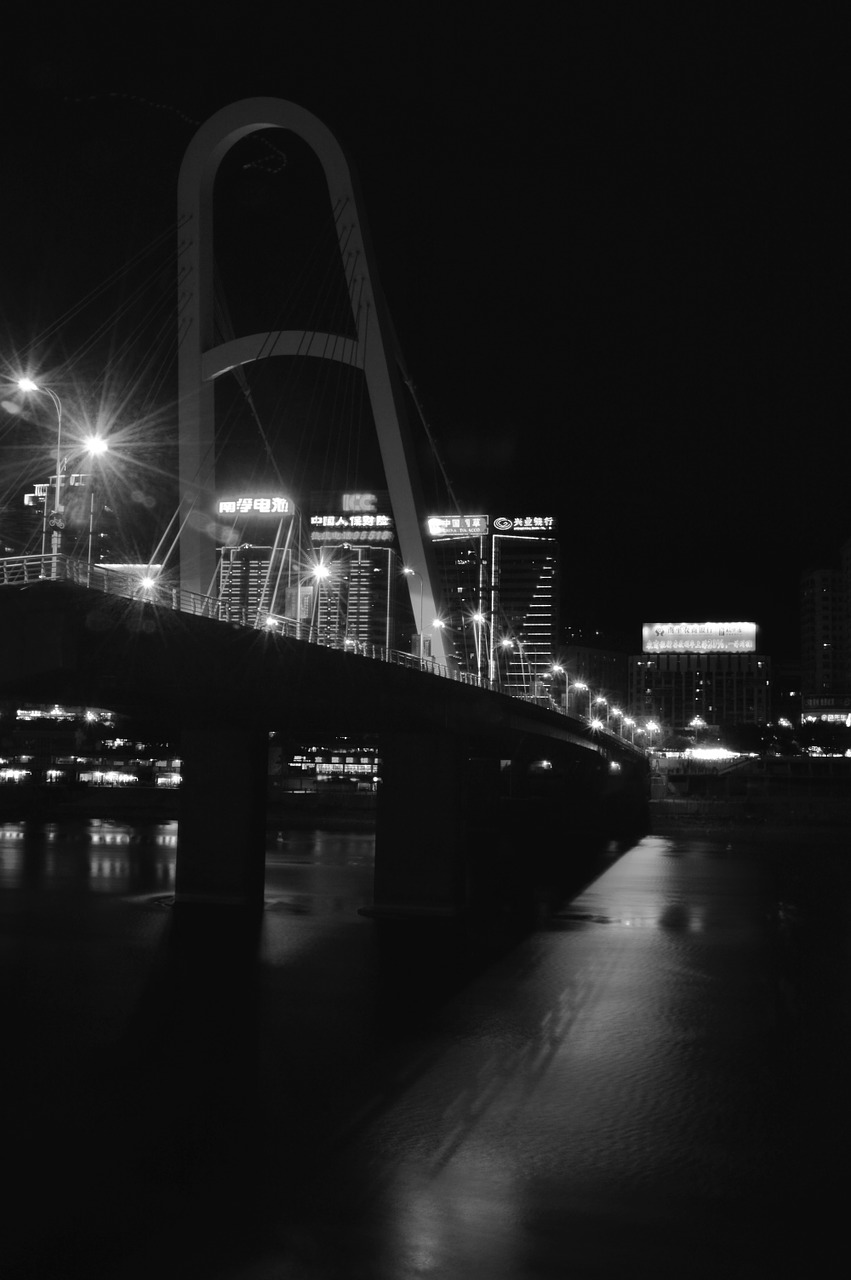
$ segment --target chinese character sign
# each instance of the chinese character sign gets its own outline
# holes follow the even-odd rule
[[[757,625],[751,622],[707,622],[703,623],[666,623],[644,624],[642,630],[642,648],[644,653],[728,653],[756,651]]]
[[[293,514],[294,510],[293,504],[289,498],[279,495],[266,496],[254,495],[247,495],[234,498],[220,499],[217,505],[218,515],[269,516],[279,517]]]

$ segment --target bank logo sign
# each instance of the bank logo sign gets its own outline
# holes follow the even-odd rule
[[[493,522],[493,528],[498,533],[528,534],[549,535],[556,532],[556,519],[552,516],[516,516],[514,517],[496,517]]]

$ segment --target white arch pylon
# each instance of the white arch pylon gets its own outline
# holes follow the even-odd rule
[[[302,107],[276,98],[245,99],[217,112],[197,131],[184,156],[178,181],[178,252],[183,270],[179,283],[178,312],[182,324],[179,351],[179,465],[180,509],[183,517],[179,539],[181,589],[204,593],[215,574],[215,539],[207,527],[214,523],[215,467],[214,380],[232,368],[268,356],[293,355],[325,358],[363,368],[370,400],[403,563],[419,576],[422,598],[411,574],[407,582],[417,626],[439,616],[440,596],[433,552],[425,534],[425,513],[403,399],[403,388],[390,321],[349,167],[340,145],[324,124]],[[253,132],[273,128],[288,129],[307,143],[322,163],[332,210],[345,212],[335,220],[357,337],[293,330],[245,336],[217,345],[214,338],[214,300],[213,185],[220,163],[236,143]],[[444,663],[445,649],[439,627],[432,631],[432,656]]]

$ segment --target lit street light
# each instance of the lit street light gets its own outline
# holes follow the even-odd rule
[[[94,473],[90,478],[90,505],[87,555],[87,585],[90,585],[91,577],[94,519],[94,498],[95,494]],[[109,448],[108,441],[103,437],[94,435],[87,437],[84,441],[87,453],[93,459],[106,453]]]
[[[402,571],[405,576],[418,578],[419,582],[419,602],[418,625],[418,647],[420,664],[422,663],[424,654],[423,617],[423,583],[421,575],[411,567],[403,567]]]
[[[62,407],[59,397],[51,388],[39,386],[29,378],[24,377],[18,380],[18,388],[26,393],[41,392],[49,395],[53,402],[57,413],[55,495],[54,510],[50,519],[50,524],[53,531],[51,537],[51,553],[53,557],[52,574],[54,578],[58,577],[58,557],[61,547],[61,529],[65,526],[62,520],[61,487],[61,441]],[[42,544],[42,557],[46,556],[47,499],[45,499],[45,520]]]
[[[568,696],[571,689],[581,692],[588,692],[589,696],[589,719],[591,718],[590,713],[590,689],[586,683],[578,681],[573,683],[573,685],[569,685],[566,692],[566,697]]]
[[[434,618],[432,622],[432,628],[433,634],[435,631],[439,632],[446,628],[447,625],[443,619],[438,618]]]
[[[476,672],[478,680],[481,681],[482,677],[482,629],[486,624],[486,617],[483,612],[478,611],[473,614],[471,619],[474,627],[474,640],[476,656]]]
[[[564,702],[564,708],[566,715],[568,712],[569,678],[565,668],[557,663],[553,663],[550,669],[553,675],[563,675],[565,679]]]

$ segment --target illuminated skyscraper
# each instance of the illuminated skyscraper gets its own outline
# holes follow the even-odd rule
[[[428,521],[447,607],[443,640],[461,669],[492,678],[506,691],[544,697],[557,643],[559,547],[555,537],[555,520],[550,517],[498,517],[492,521],[485,516],[435,516]]]
[[[555,656],[557,643],[559,546],[555,538],[555,520],[550,517],[497,517],[492,523],[491,546],[491,646],[500,684],[508,691],[546,699],[547,681]]]
[[[839,721],[851,719],[851,538],[841,548],[840,567],[810,569],[803,576],[801,582],[801,650],[802,712],[805,718]]]
[[[302,543],[300,516],[289,498],[266,494],[241,494],[235,497],[219,498],[217,505],[220,536],[224,544],[218,548],[218,596],[226,616],[252,626],[270,614],[294,621],[305,616],[299,588],[299,566]]]
[[[380,492],[318,492],[311,495],[310,531],[312,554],[311,586],[315,593],[313,612],[317,633],[325,642],[391,649],[399,647],[399,627],[401,568],[388,493]]]
[[[487,515],[430,517],[428,525],[436,560],[445,613],[442,619],[444,643],[448,658],[462,671],[484,676],[488,674],[489,653],[487,616],[490,608],[490,546]],[[434,619],[424,619],[424,629],[427,639],[434,624]]]

